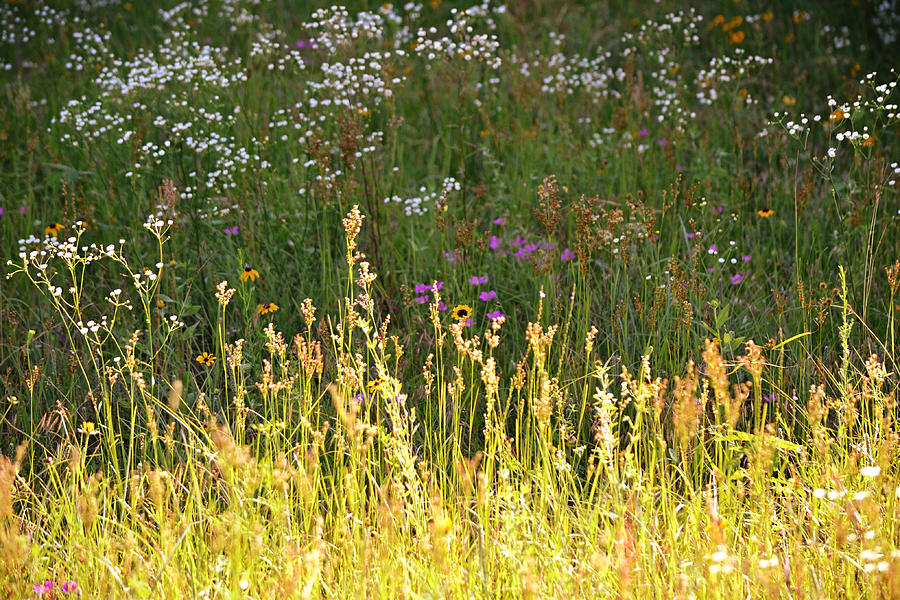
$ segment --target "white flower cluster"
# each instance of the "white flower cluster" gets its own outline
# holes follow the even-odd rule
[[[349,58],[346,62],[324,63],[320,66],[324,78],[320,81],[307,81],[307,86],[317,93],[318,100],[310,99],[310,107],[331,103],[361,110],[367,109],[363,100],[369,99],[377,105],[384,99],[389,98],[394,94],[391,86],[401,84],[405,77],[395,77],[387,81],[384,75],[385,62],[392,58],[391,51],[382,53],[378,52],[366,52],[362,56]],[[405,56],[404,50],[394,50],[393,55],[399,57]]]
[[[621,67],[613,68],[608,63],[612,57],[612,52],[605,52],[593,59],[576,54],[568,56],[559,50],[546,58],[537,50],[529,61],[515,54],[509,60],[521,76],[529,79],[533,75],[540,78],[541,93],[557,95],[572,95],[577,94],[587,96],[595,105],[611,95],[618,98],[622,95],[618,90],[610,89],[611,81],[621,82],[625,80],[625,71]],[[550,41],[556,48],[560,48],[565,40],[565,36],[551,32]]]
[[[312,15],[312,20],[302,25],[313,34],[312,40],[316,47],[330,55],[336,54],[342,48],[346,48],[358,40],[382,40],[384,36],[384,18],[381,14],[368,12],[361,12],[357,14],[355,19],[351,19],[348,9],[343,6],[333,6],[317,10]]]
[[[163,218],[154,214],[149,214],[143,225],[143,227],[152,233],[158,238],[163,236],[174,223],[174,221],[170,218]]]
[[[22,45],[27,43],[36,37],[37,32],[26,24],[25,20],[14,7],[14,5],[7,4],[0,13],[0,43],[12,45]]]
[[[883,43],[887,46],[894,44],[900,37],[900,1],[896,0],[882,0],[875,5],[873,15],[873,23]]]
[[[702,105],[711,105],[721,97],[726,98],[729,103],[733,100],[732,96],[720,94],[719,90],[723,87],[731,88],[736,92],[741,85],[758,69],[774,63],[774,59],[753,55],[748,55],[742,48],[737,48],[731,56],[727,55],[712,58],[707,69],[701,69],[697,74],[695,80],[698,87],[696,98]]]
[[[177,28],[183,25],[182,18],[185,22],[190,19],[204,20],[209,14],[208,6],[206,1],[202,0],[198,2],[183,1],[168,9],[158,9],[162,22],[170,28]]]
[[[117,95],[124,98],[144,90],[166,91],[176,81],[179,89],[196,92],[202,89],[225,89],[240,81],[247,81],[240,58],[233,58],[230,62],[223,59],[227,54],[226,49],[201,44],[188,38],[186,32],[175,30],[160,45],[156,53],[144,50],[128,60],[112,59],[110,65],[104,68],[95,82],[104,93]]]
[[[106,315],[101,315],[99,323],[93,320],[89,320],[86,322],[80,320],[75,323],[77,330],[83,335],[88,335],[88,333],[98,333],[101,329],[108,332],[108,321]]]
[[[436,27],[422,28],[418,29],[414,45],[414,53],[431,61],[439,59],[473,61],[482,62],[496,71],[503,63],[498,53],[500,45],[496,34],[478,33],[473,23],[477,20],[483,22],[489,31],[495,29],[496,24],[490,14],[504,14],[505,6],[499,6],[491,10],[489,6],[489,1],[485,0],[482,4],[461,11],[455,8],[451,10],[451,18],[445,23],[450,34],[436,37],[439,33]]]
[[[112,36],[109,31],[98,32],[86,27],[81,30],[76,30],[71,33],[74,42],[79,49],[79,53],[72,53],[65,64],[66,69],[77,71],[82,71],[88,68],[101,69],[112,58],[112,54],[108,48],[108,44]]]
[[[873,136],[876,131],[896,125],[900,120],[898,105],[893,99],[898,79],[883,83],[876,83],[877,74],[872,72],[859,81],[860,86],[869,90],[866,94],[857,96],[853,101],[839,102],[831,96],[826,98],[827,111],[822,114],[807,115],[803,113],[793,119],[787,112],[774,112],[772,124],[784,129],[788,135],[796,140],[803,142],[810,131],[813,123],[821,125],[829,135],[829,143],[832,139],[839,145],[845,142],[857,147],[870,145],[874,141]],[[837,148],[830,144],[826,151],[826,156],[832,159],[837,156]]]
[[[448,177],[443,180],[440,190],[436,191],[428,192],[425,186],[419,188],[419,196],[404,198],[396,195],[384,198],[384,203],[395,203],[402,204],[404,212],[407,216],[419,215],[420,216],[426,214],[431,206],[435,206],[439,198],[447,198],[452,192],[461,190],[461,185],[457,180],[451,177]]]
[[[56,272],[72,273],[89,264],[107,257],[117,260],[120,255],[114,245],[98,246],[95,242],[89,245],[78,243],[85,231],[83,224],[79,221],[74,226],[73,231],[74,235],[64,239],[58,239],[49,235],[41,238],[32,235],[27,238],[18,240],[18,256],[20,263],[8,260],[6,264],[12,268],[7,277],[23,272],[39,287],[45,289],[53,297],[60,297],[63,293],[64,289],[54,283]],[[54,259],[62,262],[62,270],[53,266]],[[70,286],[69,290],[73,295],[78,291]]]

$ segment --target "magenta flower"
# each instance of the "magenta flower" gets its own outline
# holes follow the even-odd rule
[[[710,267],[706,269],[707,273],[713,273],[717,270],[714,267]]]
[[[439,302],[438,307],[440,311],[447,311],[447,307],[443,300],[442,300],[440,301]]]
[[[685,234],[688,239],[693,239],[696,235],[696,233],[691,232],[689,232]]]
[[[20,214],[24,214],[28,212],[29,208],[27,206],[23,205],[19,207],[19,212]]]
[[[741,259],[743,262],[750,262],[751,260],[751,256],[749,255],[743,255],[742,254]]]
[[[74,592],[77,588],[78,584],[74,581],[70,580],[62,583],[61,586],[61,590],[66,594]]]
[[[560,257],[562,261],[566,261],[574,259],[576,257],[575,253],[571,251],[567,246]]]
[[[640,137],[645,137],[649,134],[649,130],[646,128],[642,128],[639,133]]]
[[[429,300],[428,296],[418,296],[413,299],[419,304],[424,304],[428,302]]]
[[[46,593],[51,593],[55,584],[50,580],[46,580],[42,583],[38,583],[33,585],[33,593],[38,595],[42,595]]]
[[[444,255],[447,260],[452,264],[459,264],[460,260],[456,251],[455,250],[451,252],[445,252]]]
[[[714,244],[709,247],[708,251],[708,254],[714,255],[718,253],[717,246]]]
[[[493,220],[492,223],[495,225],[501,225],[505,224],[507,220],[507,216],[503,216]]]
[[[744,281],[744,277],[741,273],[737,273],[731,277],[731,281],[732,285],[737,285],[743,282]]]
[[[226,235],[237,235],[238,233],[238,226],[236,225],[232,227],[227,227],[223,230]]]
[[[488,319],[492,321],[505,317],[505,316],[501,311],[497,310],[490,312],[485,315]]]
[[[517,236],[517,237],[512,240],[511,239],[511,244],[517,247],[519,247],[525,244],[526,240],[524,240],[521,236]]]
[[[496,236],[492,235],[490,239],[489,246],[491,250],[498,250],[502,245],[502,239]]]
[[[0,216],[3,216],[4,212],[4,211],[3,207],[0,207]]]
[[[415,294],[427,294],[430,290],[439,291],[443,288],[444,282],[442,281],[438,281],[435,283],[427,283],[417,284],[414,289]]]
[[[473,276],[468,280],[471,285],[476,286],[486,283],[488,279],[486,276]]]
[[[722,205],[718,205],[711,208],[712,211],[714,215],[719,215],[723,212],[724,208]]]
[[[665,138],[662,138],[657,141],[658,145],[662,147],[666,145],[666,143],[667,143]]]
[[[497,294],[495,290],[491,290],[487,291],[484,291],[479,294],[479,299],[486,302],[497,298]]]

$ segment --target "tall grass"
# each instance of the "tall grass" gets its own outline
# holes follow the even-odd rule
[[[174,5],[9,6],[2,26],[7,104],[0,109],[3,163],[0,242],[8,274],[0,291],[0,508],[0,592],[9,597],[191,598],[350,597],[890,597],[899,596],[895,317],[898,284],[896,75],[878,63],[890,47],[890,16],[872,7],[794,10],[704,2],[690,12],[618,3],[449,7],[436,0],[424,6],[301,9],[237,1]],[[38,92],[60,77],[70,85],[40,98]]]

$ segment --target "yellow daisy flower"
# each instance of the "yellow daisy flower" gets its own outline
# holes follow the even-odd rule
[[[260,305],[257,311],[259,315],[264,315],[279,310],[279,306],[276,304],[271,302],[267,302]]]
[[[451,313],[452,317],[457,321],[464,321],[471,317],[472,313],[472,309],[470,306],[463,304],[455,306]]]
[[[54,222],[47,226],[44,231],[45,235],[48,235],[53,237],[57,237],[60,232],[65,229],[65,226],[59,223]]]
[[[773,210],[769,208],[764,208],[757,211],[758,216],[762,217],[763,218],[767,218],[771,217],[774,213],[774,210]]]
[[[248,281],[255,282],[256,279],[260,277],[258,271],[249,266],[245,266],[240,276],[240,280],[244,282]]]
[[[195,359],[198,363],[202,364],[208,367],[212,366],[216,359],[216,357],[208,352],[203,352],[202,354],[198,355]]]
[[[379,378],[375,378],[377,379],[370,380],[367,385],[368,390],[370,394],[374,394],[380,391],[383,387],[383,381]]]

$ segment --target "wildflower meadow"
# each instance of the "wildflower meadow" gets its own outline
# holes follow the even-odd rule
[[[847,0],[843,2],[438,0],[397,4],[266,1],[2,0],[0,24],[0,599],[201,599],[900,598],[900,418],[895,324],[900,308],[900,63],[900,4],[895,0]]]

